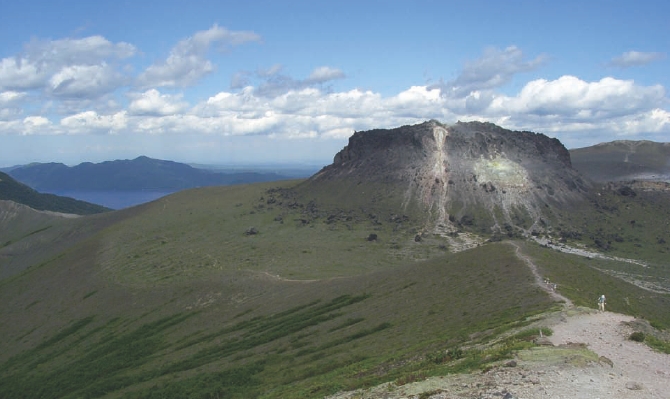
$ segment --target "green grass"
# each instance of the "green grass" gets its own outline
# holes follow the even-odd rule
[[[631,315],[648,320],[656,326],[665,329],[670,328],[670,314],[667,310],[670,306],[670,294],[652,292],[641,288],[608,272],[624,269],[644,273],[649,269],[623,262],[587,258],[544,249],[534,244],[523,244],[523,251],[532,257],[536,263],[540,265],[540,271],[543,276],[558,284],[558,291],[572,300],[575,305],[597,309],[597,299],[601,294],[605,294],[607,298],[607,310]]]
[[[617,191],[603,187],[591,202],[578,209],[563,213],[563,230],[577,232],[581,235],[578,239],[568,238],[568,243],[586,245],[596,251],[627,258],[639,259],[649,262],[652,267],[663,269],[660,274],[667,278],[669,265],[667,260],[670,253],[670,238],[666,222],[670,217],[670,203],[666,192],[637,190],[634,197],[621,195]]]
[[[233,397],[289,397],[320,396],[346,388],[356,388],[393,380],[421,369],[428,373],[450,372],[443,367],[438,370],[416,357],[417,353],[429,353],[443,347],[453,348],[468,342],[470,334],[504,325],[513,326],[526,317],[552,306],[546,295],[533,287],[527,268],[515,258],[511,248],[505,245],[490,245],[468,252],[382,270],[355,277],[323,280],[307,284],[276,281],[264,286],[262,295],[242,309],[232,309],[224,303],[181,314],[162,304],[140,318],[105,319],[101,314],[74,321],[33,349],[25,351],[0,367],[4,379],[0,383],[1,391],[11,393],[26,392],[31,396],[56,397],[97,397],[106,392],[115,392],[114,396],[143,397],[170,395],[177,397],[186,392],[195,397],[218,395]],[[95,309],[97,300],[104,303],[107,294],[104,288],[82,301]],[[210,322],[217,318],[222,324],[218,329]]]
[[[434,375],[483,369],[532,345],[531,339],[539,330],[526,328],[532,318],[558,306],[536,284],[526,264],[516,257],[513,246],[503,243],[488,244],[457,254],[445,252],[445,239],[427,233],[421,242],[413,241],[422,226],[412,208],[399,215],[392,197],[382,185],[363,188],[375,191],[376,202],[362,206],[352,195],[340,191],[342,209],[324,199],[329,193],[319,193],[309,199],[304,192],[279,190],[278,186],[292,187],[296,182],[188,190],[136,208],[60,224],[27,237],[20,241],[76,236],[66,250],[37,252],[32,267],[0,282],[1,337],[6,337],[0,345],[0,396],[71,397],[213,397],[266,398],[321,397],[341,390],[365,387],[391,381],[404,383]],[[574,257],[524,243],[522,251],[533,258],[545,276],[559,284],[559,290],[579,305],[595,306],[595,298],[604,291],[611,310],[640,316],[663,328],[669,327],[668,296],[646,292],[609,273],[627,271],[621,263]],[[647,268],[653,278],[663,278],[663,268]],[[370,233],[378,234],[375,242],[366,241]],[[252,226],[259,234],[244,234]],[[27,233],[47,224],[34,224]]]
[[[656,350],[663,353],[670,354],[670,342],[659,339],[653,336],[649,335],[644,337],[644,341],[647,345]]]
[[[102,206],[66,197],[63,197],[51,194],[42,194],[15,180],[5,173],[0,172],[0,200],[8,200],[27,205],[34,209],[66,213],[81,214],[91,214],[109,211],[110,209]]]
[[[327,207],[310,208],[311,200],[285,195],[280,191],[267,191],[278,188],[278,182],[260,185],[212,188],[181,192],[161,200],[146,211],[142,218],[133,218],[116,224],[107,235],[102,262],[106,269],[116,280],[125,284],[164,284],[205,275],[218,271],[243,270],[261,272],[270,271],[274,274],[291,279],[307,279],[337,277],[360,274],[388,267],[399,266],[410,260],[427,258],[442,252],[437,246],[418,246],[413,241],[416,231],[410,222],[398,231],[396,223],[388,221],[393,215],[390,210],[357,209],[334,221],[328,216],[339,215],[341,211]],[[257,227],[260,233],[253,235],[244,235],[250,227]],[[367,237],[372,233],[379,235],[377,242],[368,242]],[[277,202],[268,204],[271,198]],[[224,196],[226,200],[216,200]]]

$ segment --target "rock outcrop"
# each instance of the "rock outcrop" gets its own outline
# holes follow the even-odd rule
[[[574,203],[582,201],[589,189],[588,185],[571,165],[569,152],[559,141],[541,134],[507,130],[490,123],[473,122],[444,125],[434,120],[420,124],[390,129],[379,129],[355,133],[349,140],[349,144],[334,157],[334,162],[312,177],[307,184],[313,187],[338,181],[343,190],[356,190],[356,195],[371,196],[366,200],[375,201],[381,196],[390,197],[397,195],[404,209],[417,209],[425,215],[427,229],[439,233],[449,233],[465,226],[483,232],[499,232],[543,230],[554,217],[553,210],[570,208]],[[355,187],[380,187],[386,187],[383,194],[370,189],[366,192]]]

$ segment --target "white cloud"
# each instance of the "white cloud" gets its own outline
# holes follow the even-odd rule
[[[194,126],[217,126],[219,134],[265,134],[275,138],[311,136],[316,132],[319,137],[346,138],[356,130],[397,126],[433,118],[447,122],[458,120],[487,120],[514,129],[527,129],[556,134],[602,131],[606,130],[618,134],[638,134],[644,132],[669,131],[668,114],[663,107],[667,101],[664,88],[659,85],[641,86],[632,81],[608,77],[595,82],[587,82],[572,76],[564,76],[554,80],[535,80],[528,83],[514,96],[507,96],[493,91],[473,92],[465,98],[446,98],[432,87],[415,86],[393,96],[385,97],[371,91],[352,90],[332,93],[311,87],[288,91],[275,97],[267,97],[260,94],[252,86],[237,92],[222,92],[195,106],[191,115]],[[475,106],[480,99],[482,106]],[[209,128],[208,133],[216,131]]]
[[[423,86],[414,86],[409,89],[400,93],[397,95],[388,99],[385,104],[394,114],[399,115],[408,116],[414,118],[420,118],[427,113],[434,115],[442,113],[445,109],[445,100],[440,97],[440,90],[430,88]]]
[[[313,83],[322,83],[333,80],[345,78],[345,74],[339,69],[326,66],[315,68],[306,80],[306,82]]]
[[[35,90],[43,89],[54,96],[75,97],[97,97],[116,88],[123,83],[123,76],[115,62],[133,56],[136,52],[135,47],[127,43],[113,43],[100,36],[92,36],[80,39],[35,40],[27,44],[21,55],[4,58],[0,61],[0,90]]]
[[[644,133],[670,133],[670,112],[666,111],[667,100],[665,90],[661,85],[641,86],[630,80],[621,80],[609,77],[590,82],[570,75],[553,80],[538,79],[527,83],[516,95],[505,95],[491,90],[480,92],[476,91],[463,98],[451,98],[440,95],[440,90],[426,86],[415,86],[391,96],[358,89],[331,93],[318,87],[303,87],[272,97],[261,95],[256,88],[249,86],[237,91],[221,92],[191,107],[177,94],[165,94],[153,89],[140,93],[129,94],[130,102],[125,111],[103,113],[91,110],[63,118],[58,125],[39,123],[45,120],[26,120],[18,124],[8,120],[1,124],[10,132],[29,134],[98,133],[173,135],[194,134],[217,135],[263,135],[273,138],[343,139],[360,130],[400,126],[435,118],[450,124],[458,120],[487,120],[512,129],[531,130],[551,134],[569,142],[587,134],[616,135],[631,138]],[[2,94],[9,99],[18,94]],[[472,106],[484,96],[480,106]]]
[[[22,134],[27,135],[38,133],[42,133],[49,132],[51,123],[47,118],[40,116],[30,116],[23,119],[23,129]]]
[[[3,92],[0,92],[0,107],[3,107],[15,102],[25,97],[25,93],[13,91],[7,91]]]
[[[136,54],[135,46],[125,43],[112,43],[100,36],[78,39],[32,42],[21,55],[0,59],[0,134],[114,134],[267,136],[276,139],[345,139],[355,131],[399,126],[431,119],[452,123],[458,120],[487,120],[509,128],[549,133],[570,140],[585,134],[607,134],[633,138],[641,134],[670,132],[670,116],[665,88],[661,85],[641,86],[634,81],[608,77],[589,82],[568,74],[552,80],[538,79],[527,82],[515,95],[498,91],[520,73],[535,69],[545,61],[544,55],[528,59],[519,48],[487,49],[479,59],[467,62],[454,80],[430,86],[416,85],[387,96],[371,90],[354,89],[335,90],[330,83],[346,78],[345,72],[333,66],[319,66],[302,78],[290,77],[280,64],[253,71],[241,71],[232,77],[231,87],[191,106],[180,92],[160,92],[158,87],[183,87],[194,83],[216,68],[207,57],[211,49],[225,50],[233,46],[261,40],[254,32],[229,31],[215,25],[175,44],[166,60],[150,66],[134,81],[145,89],[120,95],[117,90],[128,85],[132,71],[119,66],[119,62]],[[650,53],[625,53],[628,64],[654,58]]]
[[[623,135],[633,136],[640,133],[653,133],[665,131],[670,131],[670,112],[659,108],[641,113],[632,118],[627,119],[622,124],[613,127],[617,132]]]
[[[133,115],[150,115],[159,116],[177,114],[181,112],[187,107],[187,103],[181,101],[181,95],[173,95],[161,94],[157,89],[151,89],[141,93],[136,93],[128,95],[132,98],[132,100],[128,107],[129,113]]]
[[[216,47],[220,51],[226,51],[229,47],[251,42],[260,42],[260,36],[253,32],[247,31],[231,31],[215,25],[208,30],[196,32],[193,36],[180,41],[172,49],[166,60],[152,65],[138,77],[138,84],[142,87],[183,87],[191,85],[215,69],[214,65],[206,57],[210,47]]]
[[[121,111],[114,114],[106,115],[100,115],[94,111],[87,111],[63,118],[60,122],[61,127],[67,129],[65,133],[72,134],[105,133],[114,133],[126,128],[128,123],[126,113],[126,111]]]
[[[664,53],[657,52],[650,52],[628,51],[617,57],[615,57],[610,61],[610,65],[625,68],[634,66],[638,66],[645,65],[652,62],[657,61],[665,57]]]
[[[49,76],[49,72],[47,67],[42,67],[38,64],[34,63],[27,59],[18,57],[3,58],[0,62],[0,90],[20,90],[33,89],[42,86]]]
[[[281,65],[276,65],[269,69],[257,71],[255,75],[262,80],[255,92],[257,95],[265,97],[277,97],[293,91],[298,91],[307,88],[318,87],[327,82],[339,79],[343,79],[347,76],[339,69],[327,66],[319,67],[313,70],[307,78],[303,79],[295,79],[287,75],[281,73],[282,69]]]
[[[26,97],[26,93],[22,92],[10,91],[6,91],[4,92],[0,92],[0,121],[5,121],[18,118],[22,112],[20,105],[21,100]]]
[[[494,115],[524,115],[545,117],[549,116],[588,121],[594,122],[603,119],[627,115],[632,115],[652,109],[665,102],[665,90],[661,85],[645,86],[640,86],[629,80],[620,80],[608,77],[596,82],[586,82],[573,76],[564,76],[552,81],[541,79],[528,82],[516,97],[496,96],[486,113]]]
[[[486,49],[481,57],[473,61],[467,62],[457,78],[447,82],[442,82],[433,86],[442,90],[442,94],[448,97],[462,98],[473,92],[495,89],[509,82],[515,74],[532,70],[543,64],[547,58],[542,55],[530,61],[525,61],[523,52],[515,46],[511,46],[502,50],[494,48]]]
[[[64,39],[48,41],[33,41],[28,44],[25,52],[30,60],[37,63],[54,63],[58,65],[87,64],[95,64],[107,59],[124,59],[135,55],[137,51],[135,46],[125,42],[113,43],[101,36],[91,36],[79,39]]]
[[[49,80],[49,85],[48,89],[52,95],[59,97],[74,98],[95,98],[114,90],[122,84],[124,77],[111,66],[104,63],[97,65],[74,65],[64,67],[54,74]]]

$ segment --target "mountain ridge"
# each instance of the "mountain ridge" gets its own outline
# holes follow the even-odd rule
[[[402,197],[395,200],[403,209],[431,215],[426,226],[427,231],[449,234],[463,225],[474,225],[480,232],[491,233],[500,232],[511,226],[528,232],[545,230],[550,222],[556,218],[550,207],[565,209],[587,200],[591,184],[572,168],[569,152],[559,141],[538,133],[510,131],[489,123],[472,122],[444,125],[436,121],[429,121],[421,124],[390,129],[378,129],[353,134],[346,147],[335,155],[333,163],[312,176],[305,184],[305,191],[329,190],[326,186],[331,182],[337,182],[343,191],[359,192],[376,184],[388,187],[399,185],[403,191]],[[386,194],[368,192],[362,201],[372,203]]]
[[[40,191],[83,190],[119,191],[144,190],[178,190],[203,186],[224,185],[270,181],[287,179],[287,177],[273,173],[240,172],[236,173],[221,173],[195,168],[189,165],[173,161],[155,159],[143,156],[130,160],[105,161],[100,163],[86,162],[70,167],[60,163],[35,163],[20,167],[15,167],[8,171],[9,175],[35,189]]]
[[[662,181],[670,183],[670,143],[656,142],[645,140],[638,141],[624,140],[616,140],[616,141],[600,143],[593,146],[574,149],[570,150],[570,154],[576,169],[592,180],[599,183],[615,181],[615,182],[635,180],[654,181]]]
[[[97,213],[109,211],[110,209],[102,206],[66,197],[59,196],[51,194],[40,193],[26,185],[19,182],[6,173],[0,172],[0,200],[6,200],[15,202],[32,208],[41,211],[48,211],[80,215]]]

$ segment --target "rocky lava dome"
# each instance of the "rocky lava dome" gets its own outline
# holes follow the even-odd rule
[[[420,124],[390,129],[378,129],[355,133],[349,140],[349,144],[334,157],[334,162],[313,176],[305,185],[312,190],[328,189],[327,185],[337,185],[341,196],[356,197],[362,203],[394,198],[405,211],[413,211],[425,216],[426,230],[438,233],[450,233],[456,229],[470,226],[480,232],[509,232],[513,227],[524,231],[545,230],[556,217],[556,211],[566,210],[585,199],[589,186],[572,167],[568,150],[557,140],[538,133],[510,131],[490,123],[473,122],[444,125],[434,120]]]

